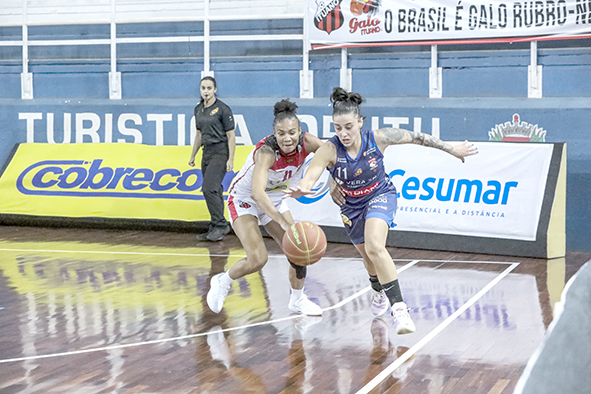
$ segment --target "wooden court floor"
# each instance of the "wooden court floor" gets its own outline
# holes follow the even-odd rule
[[[0,394],[19,393],[456,393],[511,394],[527,362],[541,342],[566,281],[590,258],[591,254],[569,252],[564,259],[549,260],[390,248],[398,270],[403,293],[418,329],[414,334],[397,336],[387,319],[375,319],[370,312],[370,295],[368,278],[353,246],[346,244],[329,244],[325,258],[309,268],[305,292],[325,310],[322,317],[291,316],[287,308],[289,293],[287,262],[276,245],[266,239],[271,257],[263,271],[236,281],[220,314],[211,313],[204,300],[211,276],[228,268],[244,255],[237,238],[231,235],[217,243],[196,242],[195,234],[140,231],[44,228],[0,226]]]

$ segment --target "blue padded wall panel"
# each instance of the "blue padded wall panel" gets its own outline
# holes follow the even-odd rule
[[[0,73],[0,98],[21,98],[21,77],[20,73],[4,73]]]
[[[20,61],[22,67],[22,50],[20,46],[4,46],[0,48],[0,61]],[[4,63],[0,63],[0,71],[4,67]],[[19,36],[16,40],[20,40]]]
[[[267,71],[278,71],[285,70],[294,71],[301,70],[303,66],[302,58],[300,54],[299,56],[268,56],[238,57],[228,57],[212,59],[211,64],[212,69],[223,71],[250,71],[263,73]]]
[[[543,79],[542,88],[544,97],[591,97],[591,70],[589,66],[544,66],[542,73]]]
[[[538,63],[543,65],[562,66],[573,66],[577,65],[582,66],[591,64],[591,51],[588,49],[571,49],[544,49],[538,51]]]
[[[340,85],[340,74],[341,60],[340,56],[310,56],[311,62],[310,69],[313,70],[314,76],[314,97],[329,97],[332,92],[333,88]]]
[[[160,42],[158,43],[122,43],[117,45],[118,60],[143,59],[150,59],[160,61],[160,59],[167,59],[173,62],[178,58],[196,57],[203,58],[203,43],[199,42]]]
[[[199,81],[201,77],[200,72],[169,72],[165,73],[155,72],[131,72],[127,73],[122,73],[122,93],[125,98],[160,98],[164,99],[171,98],[177,99],[188,98],[199,98]]]
[[[33,25],[28,27],[28,34],[29,40],[73,39],[110,39],[110,24],[106,23],[104,24],[94,24],[72,25],[60,25],[38,26]]]
[[[173,36],[189,36],[193,35],[202,36],[204,30],[202,21],[197,21],[193,22],[156,23],[121,23],[117,24],[116,36],[122,38],[137,37],[150,37]]]
[[[377,55],[375,54],[366,54],[350,55],[349,60],[350,67],[356,69],[400,69],[423,68],[429,68],[431,62],[430,53],[420,52],[415,53],[385,53]]]
[[[98,59],[108,62],[110,61],[110,45],[81,45],[77,46],[69,45],[63,46],[29,46],[29,57],[30,61],[46,62],[55,63],[57,58],[59,63],[67,63],[73,61],[80,61],[84,62],[89,60]]]
[[[110,64],[106,61],[72,61],[68,62],[60,61],[48,61],[44,62],[36,61],[31,61],[29,64],[29,71],[35,74],[39,73],[44,74],[59,74],[82,73],[108,73],[110,70]]]
[[[440,51],[440,60],[438,65],[443,68],[442,73],[443,97],[527,97],[527,67],[530,61],[529,51],[523,50],[473,51],[466,50],[462,51]]]
[[[404,68],[387,70],[379,69],[353,69],[352,73],[353,77],[353,90],[359,93],[364,97],[429,97],[428,69],[405,69]]]
[[[428,70],[430,63],[430,53],[409,53],[399,52],[390,54],[362,54],[351,56],[349,62],[353,77],[353,90],[365,97],[391,97],[395,96],[408,97],[429,97]]]
[[[301,41],[294,40],[282,41],[264,41],[253,40],[249,41],[232,42],[216,41],[212,41],[210,45],[210,53],[213,58],[222,58],[230,56],[286,56],[299,55],[301,63],[302,51],[303,51]]]
[[[22,27],[18,26],[0,26],[0,37],[4,40],[21,40],[22,36]]]
[[[252,71],[219,71],[215,70],[215,77],[218,84],[218,90],[220,93],[220,97],[226,96],[241,97],[254,97],[299,98],[299,71],[281,70],[269,70],[263,73]]]
[[[33,88],[35,99],[54,98],[71,99],[90,98],[109,99],[109,86],[107,73],[82,73],[52,74],[38,73],[33,75]]]
[[[199,58],[175,59],[141,59],[130,59],[119,61],[117,65],[118,71],[125,73],[144,72],[161,73],[165,74],[169,72],[201,72],[203,69],[203,61]]]
[[[527,67],[478,67],[480,68],[454,69],[443,69],[442,75],[443,93],[444,97],[527,97]]]
[[[250,21],[248,20],[241,21],[237,20],[233,21],[212,21],[210,24],[210,28],[212,35],[230,35],[253,34],[303,34],[303,19],[280,19],[272,20],[267,20]]]

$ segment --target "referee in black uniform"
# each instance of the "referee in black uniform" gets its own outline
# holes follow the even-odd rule
[[[200,241],[219,241],[231,231],[230,223],[224,218],[224,206],[222,182],[227,171],[233,171],[235,147],[235,126],[232,112],[229,106],[216,98],[217,84],[213,77],[206,76],[200,82],[200,88],[201,100],[194,110],[196,125],[196,134],[189,164],[191,166],[195,166],[195,157],[202,145],[203,149],[201,168],[203,177],[202,190],[211,219],[208,232],[197,237]]]

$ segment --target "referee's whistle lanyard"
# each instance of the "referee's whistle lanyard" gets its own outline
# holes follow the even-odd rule
[[[216,103],[217,99],[217,98],[214,97],[214,99],[212,103],[210,104],[212,105],[206,106],[206,102],[204,101],[202,101],[203,105],[202,109],[202,113],[204,113],[206,109],[212,106]]]

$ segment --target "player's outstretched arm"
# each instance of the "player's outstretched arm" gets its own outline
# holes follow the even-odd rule
[[[288,190],[284,192],[295,199],[305,195],[309,195],[315,192],[311,190],[327,166],[333,166],[336,159],[336,147],[331,143],[323,143],[318,149],[310,162],[302,179],[299,183],[297,187],[292,187]]]
[[[375,131],[375,138],[382,153],[388,145],[392,145],[410,143],[421,145],[438,149],[448,153],[458,158],[464,162],[465,157],[479,153],[473,143],[469,143],[467,140],[457,145],[452,145],[430,135],[419,132],[410,131],[397,128],[383,128]]]

